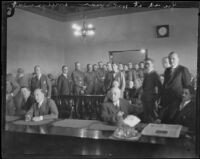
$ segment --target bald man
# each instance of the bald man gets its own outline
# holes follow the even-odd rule
[[[162,100],[162,105],[165,109],[167,114],[168,113],[172,111],[172,109],[177,109],[178,105],[173,105],[174,101],[176,103],[180,103],[182,98],[182,94],[183,88],[184,87],[191,85],[191,75],[188,69],[188,68],[185,67],[181,65],[179,65],[179,57],[177,53],[173,52],[170,52],[168,56],[171,67],[170,67],[165,70],[164,77],[163,89]],[[169,119],[164,119],[164,121],[167,120]],[[169,116],[170,116],[170,114],[166,115]]]
[[[110,91],[108,95],[108,101],[104,102],[102,105],[101,117],[103,121],[107,122],[111,124],[117,125],[121,123],[124,118],[128,115],[132,113],[133,114],[137,114],[137,112],[136,108],[132,105],[131,106],[130,102],[124,99],[120,98],[121,94],[121,90],[119,88],[115,87],[113,87]]]
[[[53,119],[58,118],[58,110],[56,105],[54,101],[51,99],[45,97],[45,93],[40,89],[36,89],[34,92],[34,95],[36,103],[33,104],[30,109],[26,114],[25,116],[25,120],[30,121],[28,120],[39,121],[47,119]]]

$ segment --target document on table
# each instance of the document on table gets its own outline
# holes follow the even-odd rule
[[[178,125],[166,124],[153,124],[151,123],[147,125],[142,131],[142,135],[151,136],[165,137],[174,138],[178,138],[180,136],[180,132],[182,128],[182,125]]]
[[[47,124],[55,120],[53,119],[45,119],[47,120],[37,121],[32,121],[18,120],[14,122],[13,123],[13,124],[20,125],[40,125]]]
[[[58,121],[52,124],[54,126],[64,127],[77,128],[86,128],[92,124],[97,122],[97,120],[86,120],[70,119],[63,119],[65,120]]]
[[[23,118],[20,116],[6,116],[5,118],[6,122],[9,122],[17,120]]]

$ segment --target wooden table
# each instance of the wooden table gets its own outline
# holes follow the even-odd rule
[[[78,128],[54,126],[55,121],[56,122],[61,120],[57,119],[46,124],[38,125],[17,125],[13,123],[17,121],[9,122],[5,122],[5,131],[3,131],[3,144],[3,151],[6,156],[13,157],[11,156],[19,157],[29,155],[35,155],[40,156],[44,155],[51,158],[52,156],[61,157],[82,155],[89,156],[114,157],[138,157],[142,158],[147,157],[190,157],[196,157],[195,147],[195,143],[193,139],[186,137],[187,129],[182,129],[180,138],[175,139],[173,138],[153,137],[149,136],[143,136],[137,141],[127,141],[117,140],[110,137],[113,134],[114,130],[99,130],[89,129],[88,127]],[[137,128],[140,132],[146,124],[142,123],[137,125]],[[101,122],[94,120],[94,123],[101,123]],[[91,120],[90,125],[91,127]]]

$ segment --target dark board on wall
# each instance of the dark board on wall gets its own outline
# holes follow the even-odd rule
[[[127,63],[132,62],[134,64],[141,62],[139,61],[144,61],[145,59],[145,53],[141,53],[141,51],[139,50],[126,50],[122,51],[110,51],[109,54],[111,63],[112,62],[116,63],[129,64]]]

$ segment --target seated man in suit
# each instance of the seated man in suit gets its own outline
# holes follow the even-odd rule
[[[15,115],[16,111],[16,106],[14,100],[15,97],[18,93],[20,89],[20,87],[16,81],[15,80],[12,74],[7,74],[6,79],[6,115]]]
[[[32,119],[34,121],[39,121],[47,119],[53,119],[58,118],[58,110],[56,105],[54,101],[53,100],[46,97],[45,98],[45,93],[40,89],[36,89],[34,92],[34,96],[36,101],[37,102],[33,104],[28,112],[26,113],[25,118],[28,121]]]
[[[195,115],[196,117],[195,110],[195,106],[194,97],[195,91],[193,87],[191,86],[185,86],[183,89],[182,96],[182,100],[178,107],[177,108],[170,112],[170,119],[169,123],[172,124],[179,124],[187,127],[191,129],[191,130],[195,130],[195,125],[196,127],[195,120]],[[175,105],[177,105],[176,102]]]
[[[35,102],[35,98],[34,97],[31,93],[31,91],[29,87],[27,86],[22,86],[21,89],[21,93],[23,98],[20,109],[16,112],[18,115],[25,115],[26,113],[31,107]]]
[[[103,103],[102,105],[102,109],[101,116],[103,121],[113,124],[120,125],[122,122],[123,124],[123,119],[128,115],[132,113],[135,114],[137,114],[137,108],[130,104],[130,102],[124,99],[120,98],[121,94],[121,90],[119,88],[115,87],[114,87],[110,90],[109,97],[108,101]]]

